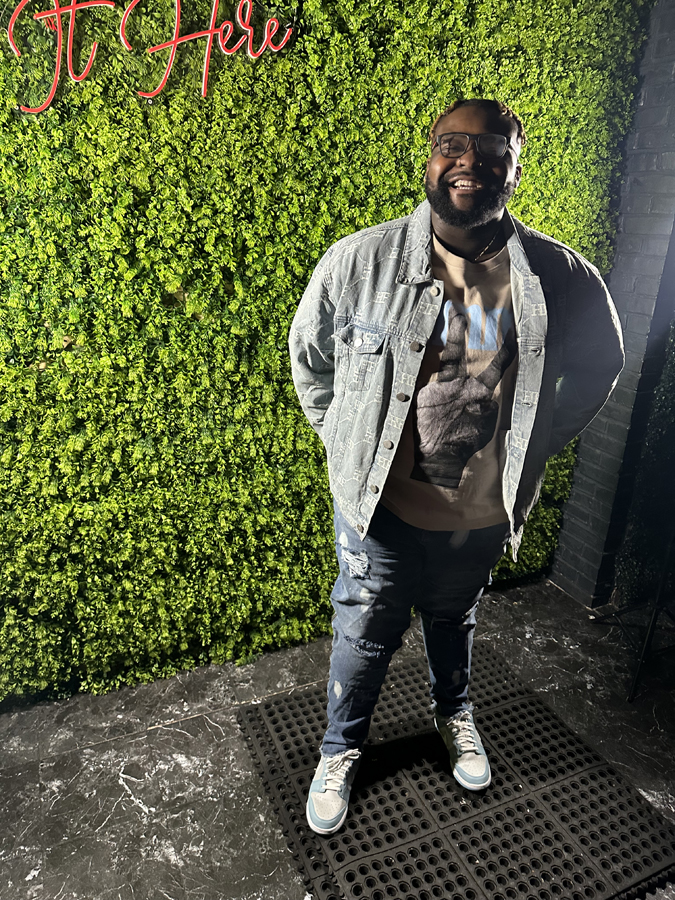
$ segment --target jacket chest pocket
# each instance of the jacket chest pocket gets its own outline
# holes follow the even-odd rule
[[[335,344],[337,357],[344,360],[347,365],[346,380],[346,391],[362,391],[367,388],[371,375],[381,358],[386,334],[351,323],[337,332]]]

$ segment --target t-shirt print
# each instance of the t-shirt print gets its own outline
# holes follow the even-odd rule
[[[468,460],[487,445],[493,437],[499,416],[499,403],[495,398],[495,390],[516,356],[517,346],[511,311],[507,308],[485,309],[480,305],[460,306],[461,312],[448,299],[430,342],[444,347],[439,358],[440,366],[436,377],[417,391],[413,413],[414,463],[410,478],[449,488],[457,488]],[[467,374],[467,346],[472,350],[493,351],[494,355],[476,377]]]

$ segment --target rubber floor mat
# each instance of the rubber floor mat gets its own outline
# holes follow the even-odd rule
[[[419,660],[393,662],[374,715],[344,827],[335,835],[321,837],[310,830],[305,819],[305,799],[319,756],[319,744],[326,726],[326,685],[297,689],[239,709],[239,722],[306,884],[317,900],[609,900],[633,900],[675,879],[675,828],[591,748],[584,744],[538,697],[517,682],[503,661],[480,640],[474,645],[471,690],[475,718],[489,755],[493,776],[491,786],[483,792],[465,791],[453,779],[446,749],[432,726],[427,664]]]

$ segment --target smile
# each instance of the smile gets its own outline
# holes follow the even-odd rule
[[[460,179],[451,183],[450,187],[458,191],[473,191],[485,189],[486,185],[482,182],[470,179]]]

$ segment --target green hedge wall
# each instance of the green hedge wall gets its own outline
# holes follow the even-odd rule
[[[266,648],[311,638],[329,629],[329,591],[335,572],[328,491],[321,446],[303,419],[292,387],[286,348],[288,325],[315,263],[331,242],[357,229],[410,212],[422,198],[427,130],[437,111],[456,96],[497,95],[523,115],[530,141],[523,156],[525,176],[512,210],[526,222],[578,248],[606,272],[610,263],[622,139],[629,127],[639,52],[652,0],[304,0],[302,33],[290,50],[253,59],[214,52],[207,99],[199,97],[204,41],[180,46],[168,87],[150,105],[134,92],[154,88],[167,60],[140,50],[171,36],[173,5],[141,3],[126,31],[137,52],[127,53],[116,36],[123,9],[93,9],[77,15],[76,58],[85,63],[94,37],[101,43],[90,77],[78,85],[63,77],[53,107],[39,116],[17,114],[16,106],[42,103],[53,75],[55,36],[27,13],[43,8],[31,3],[14,30],[23,55],[17,60],[0,32],[0,605],[0,694],[105,689],[164,676],[199,663],[244,659]],[[569,484],[570,453],[551,467],[543,502],[532,519],[517,574],[542,568],[555,544],[560,500]],[[203,0],[184,0],[182,33],[207,26],[211,6]],[[513,574],[513,566],[502,560],[500,574]]]

